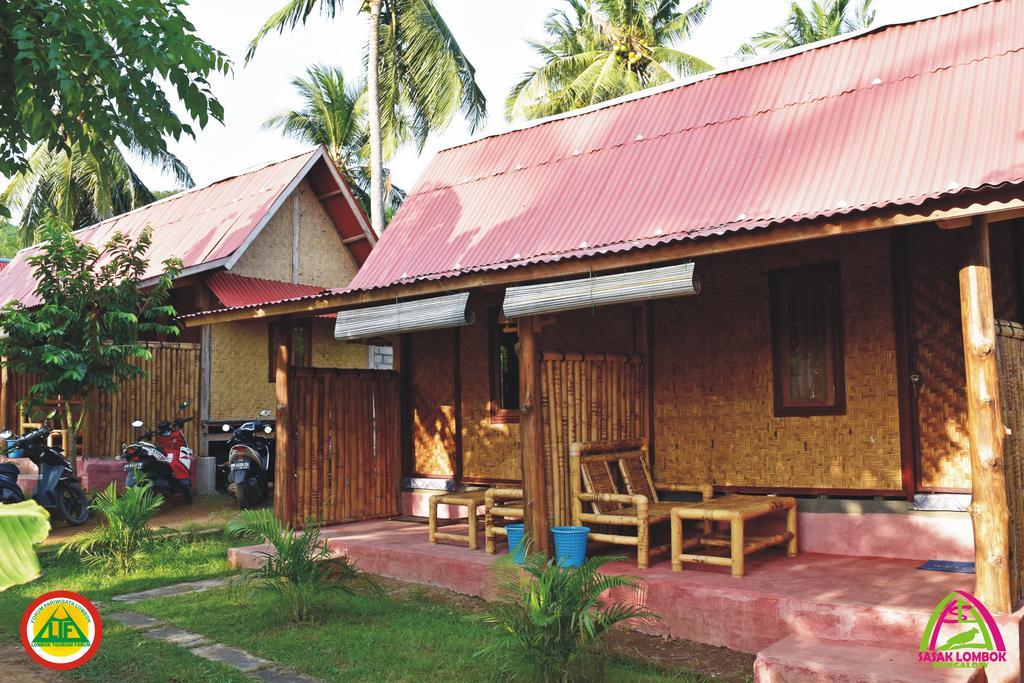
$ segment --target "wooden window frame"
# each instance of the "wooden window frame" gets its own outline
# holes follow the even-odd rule
[[[498,353],[498,326],[502,321],[498,307],[493,307],[488,310],[488,343],[489,387],[489,419],[492,424],[518,424],[520,420],[519,409],[506,409],[501,406],[500,369],[497,361]]]
[[[312,354],[313,346],[312,339],[313,329],[313,318],[304,318],[302,319],[287,321],[293,333],[289,335],[289,342],[290,348],[294,338],[294,328],[301,324],[304,328],[304,344],[303,355],[307,366],[312,367]],[[276,350],[274,328],[274,323],[267,322],[268,351],[268,383],[276,383]],[[289,357],[292,361],[293,367],[299,367],[294,361],[294,355],[289,352]]]
[[[834,261],[772,271],[770,277],[771,326],[774,415],[780,417],[833,416],[846,414],[845,362],[842,296],[839,264]],[[826,276],[832,291],[827,345],[831,363],[827,366],[831,372],[830,384],[833,388],[833,398],[829,403],[799,404],[788,398],[787,382],[786,333],[783,323],[786,303],[782,300],[785,282],[798,278]]]

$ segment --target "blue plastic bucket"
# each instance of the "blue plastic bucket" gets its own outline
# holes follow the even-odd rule
[[[551,529],[554,540],[555,554],[558,565],[562,567],[578,567],[583,565],[586,559],[587,542],[590,528],[581,526],[559,526]]]
[[[524,541],[525,530],[523,523],[513,523],[505,526],[509,549],[513,557],[513,561],[517,564],[523,564],[525,560],[526,548]]]

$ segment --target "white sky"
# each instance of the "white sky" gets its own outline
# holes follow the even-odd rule
[[[305,146],[282,137],[278,132],[261,130],[261,122],[278,111],[298,105],[288,81],[314,63],[337,65],[356,77],[361,67],[366,22],[356,13],[359,1],[348,0],[344,13],[332,22],[314,13],[305,27],[265,40],[251,63],[242,63],[247,43],[266,19],[285,0],[192,0],[186,11],[202,37],[228,54],[235,64],[231,76],[213,79],[214,92],[225,107],[225,125],[212,123],[191,139],[171,143],[171,149],[185,161],[200,185],[299,151]],[[550,11],[563,3],[555,0],[435,0],[465,53],[476,67],[478,83],[488,99],[489,116],[483,132],[497,132],[507,127],[503,114],[504,96],[525,70],[538,61],[524,41],[543,38],[542,23]],[[758,31],[780,25],[786,16],[790,0],[717,0],[693,39],[680,47],[720,67],[739,45]],[[421,155],[413,148],[402,150],[391,163],[397,185],[410,190],[424,167],[437,150],[464,141],[470,134],[461,120],[455,120],[448,130],[432,136]],[[875,0],[876,24],[931,15],[968,4],[963,0]],[[154,170],[143,168],[139,172],[150,187],[163,190],[173,184]]]

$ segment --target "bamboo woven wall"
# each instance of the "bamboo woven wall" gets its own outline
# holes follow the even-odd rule
[[[1010,533],[1010,560],[1011,596],[1015,606],[1024,601],[1024,488],[1022,484],[1024,480],[1024,328],[1018,323],[1006,323],[1001,321],[997,328],[997,351],[1003,419],[1009,431],[1004,443],[1004,459],[1008,498]]]
[[[700,259],[698,270],[703,286],[700,295],[655,303],[653,359],[655,432],[654,447],[656,479],[669,482],[761,487],[901,490],[901,478],[895,343],[888,234],[874,234]],[[769,274],[776,269],[830,261],[840,263],[843,310],[847,410],[844,416],[774,417],[773,397]]]
[[[545,455],[549,465],[547,489],[551,525],[570,525],[570,484],[568,468],[569,447],[574,442],[616,441],[643,437],[644,428],[645,372],[640,355],[587,354],[566,352],[544,352],[541,370],[541,402]]]
[[[198,417],[200,410],[200,345],[192,343],[166,342],[150,342],[145,344],[153,357],[147,361],[135,361],[147,373],[123,383],[118,391],[110,394],[98,394],[88,417],[88,445],[84,453],[89,457],[113,457],[120,454],[121,444],[137,438],[138,432],[129,424],[136,419],[142,419],[150,428],[160,420],[189,416]],[[185,425],[185,433],[190,445],[197,450],[199,446],[199,425],[197,419]],[[183,412],[179,408],[180,401],[189,401],[189,409]]]
[[[299,526],[310,518],[326,523],[336,523],[398,514],[399,448],[399,385],[397,373],[388,371],[295,368],[290,379],[289,410],[295,418],[289,452],[278,466],[278,486],[293,485],[293,509],[275,511],[279,517]]]
[[[908,248],[911,322],[913,331],[914,369],[922,378],[917,390],[920,443],[919,479],[923,490],[965,489],[970,487],[970,462],[966,423],[965,372],[962,338],[958,273],[966,248],[961,231],[946,231],[928,225],[915,228],[909,234]],[[1016,320],[1019,316],[1018,287],[1015,279],[1014,248],[1010,227],[1005,224],[993,224],[991,231],[993,294],[996,317]]]
[[[519,481],[521,477],[519,427],[517,423],[498,424],[491,420],[490,367],[490,342],[487,329],[488,313],[486,305],[474,306],[477,323],[460,329],[460,362],[461,372],[463,477],[478,481]]]
[[[451,477],[455,472],[456,443],[455,438],[455,339],[453,330],[436,330],[410,335],[409,348],[410,398],[412,412],[413,460],[413,476]]]

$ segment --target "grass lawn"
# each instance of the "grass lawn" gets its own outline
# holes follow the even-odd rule
[[[43,576],[28,584],[12,588],[0,594],[0,644],[21,646],[18,640],[18,630],[23,612],[30,602],[41,594],[53,590],[72,590],[94,601],[108,601],[113,596],[163,585],[224,575],[230,572],[226,562],[227,541],[220,534],[198,538],[186,536],[159,541],[156,549],[136,574],[120,577],[102,574],[82,564],[74,557],[58,558],[53,547],[40,552]],[[103,641],[97,654],[88,664],[64,674],[64,678],[95,681],[131,680],[135,682],[162,681],[232,681],[251,680],[222,665],[210,663],[178,648],[144,639],[129,629],[108,621],[104,623]],[[45,671],[23,655],[26,666],[39,672]],[[4,671],[4,679],[11,672]]]
[[[432,588],[383,579],[384,595],[349,596],[339,592],[330,593],[316,622],[290,625],[277,596],[257,591],[243,580],[227,588],[134,604],[126,609],[147,614],[325,680],[409,681],[414,680],[497,680],[503,678],[493,661],[474,655],[493,640],[493,632],[479,621],[483,601]],[[23,611],[33,599],[50,590],[72,590],[104,604],[100,613],[120,610],[111,597],[168,584],[229,575],[225,554],[232,543],[221,534],[183,534],[162,538],[139,571],[127,576],[108,575],[84,565],[75,557],[58,557],[53,545],[42,550],[43,577],[0,594],[0,660],[4,678],[48,682],[61,680],[157,682],[232,681],[254,680],[226,667],[192,655],[185,650],[145,638],[110,620],[105,620],[103,642],[96,656],[81,668],[59,674],[40,668],[22,652],[17,633]],[[696,652],[692,644],[679,644],[620,630],[611,637],[608,681],[709,681],[689,671],[717,672],[730,680],[749,680],[749,657],[718,648]]]
[[[333,595],[325,605],[325,611],[316,622],[294,625],[286,622],[276,596],[254,591],[247,584],[190,596],[152,600],[134,605],[136,610],[277,661],[308,674],[328,680],[404,681],[419,680],[499,680],[503,677],[491,661],[473,655],[492,640],[491,631],[476,620],[481,602],[457,596],[446,597],[431,589],[388,581],[386,597]],[[608,681],[699,681],[703,678],[678,670],[670,671],[654,664],[614,656],[608,664]]]

